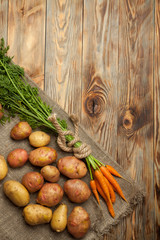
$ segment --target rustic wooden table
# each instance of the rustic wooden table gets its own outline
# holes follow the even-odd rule
[[[0,34],[10,46],[10,54],[14,56],[14,61],[22,66],[31,77],[48,95],[59,103],[69,114],[75,112],[80,118],[81,124],[92,137],[97,142],[137,181],[144,184],[146,192],[146,197],[144,203],[138,206],[134,212],[113,229],[109,235],[103,236],[105,240],[112,239],[127,240],[131,239],[142,240],[159,239],[160,235],[160,115],[159,107],[160,103],[160,59],[159,55],[160,49],[160,0],[154,0],[64,0],[0,0]]]

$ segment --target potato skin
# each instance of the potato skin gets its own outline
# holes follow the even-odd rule
[[[44,166],[41,170],[41,173],[45,180],[50,181],[48,182],[53,182],[53,183],[58,181],[60,177],[60,173],[58,169],[54,166],[48,165]]]
[[[67,222],[67,206],[66,204],[62,204],[58,206],[58,207],[53,213],[51,221],[51,227],[54,231],[59,232],[65,231],[63,230],[66,228]]]
[[[50,136],[44,132],[42,131],[34,131],[36,132],[32,132],[29,137],[29,141],[32,146],[35,147],[42,147],[48,145],[50,141]]]
[[[15,205],[19,207],[23,207],[27,205],[28,204],[30,200],[30,196],[28,191],[27,190],[20,182],[13,180],[9,180],[5,182],[3,186],[3,190],[5,194]]]
[[[27,162],[28,158],[28,154],[26,150],[24,149],[19,148],[15,149],[8,154],[7,158],[8,164],[9,162],[10,167],[15,168],[21,167]]]
[[[83,177],[85,176],[87,172],[87,168],[85,164],[82,160],[80,160],[73,156],[67,156],[58,160],[57,166],[60,172],[61,173],[69,178],[75,179],[78,178],[78,179]]]
[[[8,172],[8,167],[4,157],[1,155],[0,156],[0,180],[4,179],[6,176]]]
[[[44,179],[42,175],[38,172],[36,172],[32,171],[34,172],[29,172],[25,174],[22,178],[22,183],[27,189],[30,193],[33,193],[39,190],[41,190],[39,189],[43,186],[44,182]]]
[[[82,238],[87,233],[89,228],[90,228],[91,223],[89,215],[85,209],[80,206],[75,206],[68,218],[67,225],[68,232],[75,238]]]
[[[10,133],[11,138],[13,138],[15,140],[22,140],[26,138],[31,134],[32,130],[31,126],[27,123],[29,122],[20,122],[16,124],[12,129]]]
[[[40,190],[37,197],[36,202],[40,204],[45,206],[52,207],[56,205],[62,200],[63,196],[63,190],[59,184],[55,183],[45,183],[41,189]]]
[[[57,154],[56,150],[50,147],[42,147],[38,148],[30,152],[29,157],[29,161],[30,161],[32,165],[42,167],[52,163],[56,161],[57,155]]]
[[[3,115],[4,115],[2,111],[2,105],[0,103],[0,119],[2,119]]]
[[[51,221],[52,215],[52,211],[51,209],[38,204],[30,204],[26,206],[23,210],[23,215],[26,222],[27,223],[30,225],[34,226],[35,225],[43,224],[48,223]]]
[[[64,191],[70,200],[71,201],[77,203],[82,203],[89,199],[90,195],[91,195],[91,191],[87,184],[83,181],[79,179],[69,179],[71,180],[67,180],[64,184]]]

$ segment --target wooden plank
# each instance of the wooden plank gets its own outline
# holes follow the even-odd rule
[[[7,19],[8,15],[8,0],[0,0],[0,39],[3,38],[4,38],[4,39],[7,44],[7,33],[8,23]]]
[[[94,139],[97,142],[115,158],[117,149],[117,143],[116,139],[117,133],[117,97],[118,57],[118,1],[93,1],[85,0],[84,3],[83,46],[83,73],[82,86],[83,96],[82,100],[83,104],[82,113],[82,123],[86,130]]]
[[[154,154],[155,152],[154,160],[154,168],[155,176],[154,181],[155,201],[155,239],[159,240],[160,232],[160,110],[159,112],[160,106],[160,77],[159,73],[160,69],[160,1],[156,0],[155,3],[155,57],[154,55],[155,63],[155,69],[154,74],[155,81],[154,96],[154,128]]]
[[[126,170],[130,176],[140,183],[143,183],[146,191],[146,199],[144,203],[135,210],[132,216],[126,219],[126,223],[121,231],[123,233],[124,239],[154,239],[154,186],[153,182],[154,178],[153,171],[153,55],[154,33],[154,1],[131,1],[125,0],[121,2],[119,10],[119,68],[118,93],[119,114],[118,112],[118,161]]]
[[[25,70],[28,75],[43,89],[44,87],[44,66],[45,44],[45,18],[46,0],[34,0],[20,1],[22,0],[13,1],[9,0],[9,5],[8,28],[8,42],[10,46],[10,50],[9,55],[15,55],[14,62],[22,66]]]
[[[47,17],[46,48],[45,76],[46,81],[45,84],[45,90],[49,96],[51,96],[68,114],[74,113],[80,116],[81,108],[81,76],[82,34],[82,12],[83,6],[82,1],[74,1],[74,5],[72,1],[57,1],[47,0]]]

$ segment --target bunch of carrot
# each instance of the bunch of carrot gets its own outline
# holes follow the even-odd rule
[[[117,192],[121,197],[123,199],[127,202],[127,201],[124,195],[120,186],[116,180],[113,176],[113,175],[118,177],[123,178],[112,166],[108,165],[106,165],[106,166],[96,159],[92,162],[87,161],[88,168],[90,172],[91,179],[90,184],[90,186],[95,197],[98,203],[100,204],[99,193],[101,196],[105,201],[107,205],[109,212],[114,219],[115,215],[115,211],[114,213],[113,203],[114,203],[116,199],[116,195],[115,192]]]

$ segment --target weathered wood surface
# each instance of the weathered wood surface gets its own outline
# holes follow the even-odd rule
[[[40,0],[36,1],[30,0],[0,0],[0,37],[4,37],[10,46],[10,53],[15,56],[14,60],[25,68],[27,72],[40,86],[70,114],[74,112],[80,117],[81,123],[89,134],[107,151],[111,154],[120,165],[136,180],[145,184],[146,196],[144,204],[137,207],[133,214],[127,217],[106,236],[104,236],[104,240],[115,239],[134,239],[138,240],[145,239],[159,239],[160,233],[160,116],[160,80],[159,76],[160,62],[160,4],[159,0],[134,1],[128,0],[117,1],[97,0],[82,0],[78,1],[64,0]]]

